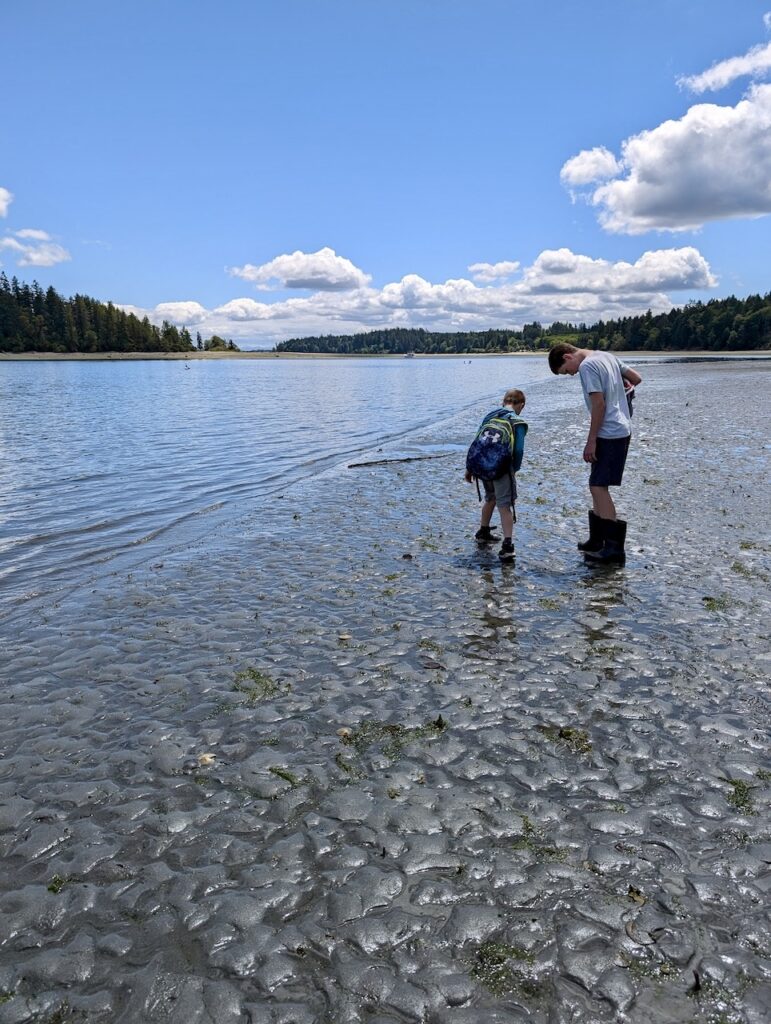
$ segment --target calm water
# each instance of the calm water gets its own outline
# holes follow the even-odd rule
[[[502,358],[280,360],[96,362],[0,362],[0,617],[29,599],[88,582],[101,573],[156,557],[213,531],[246,510],[267,509],[295,479],[310,477],[353,458],[366,458],[385,445],[390,455],[431,451],[464,434],[452,429],[452,420],[462,415],[466,432],[470,413],[496,403],[507,386],[523,386],[528,394],[527,418],[532,424],[558,407],[582,405],[578,382],[551,376],[544,356]],[[733,359],[723,364],[649,364],[645,371],[645,389],[715,388],[715,373],[768,379],[770,362],[743,364]]]
[[[270,502],[291,480],[319,473],[334,464],[396,442],[410,451],[410,436],[438,420],[445,421],[471,407],[498,400],[504,386],[528,386],[532,411],[568,398],[567,390],[543,387],[551,376],[542,356],[511,359],[254,360],[182,362],[0,362],[0,614],[21,599],[51,592],[66,584],[85,582],[120,555],[140,560],[201,533],[248,506]],[[541,402],[532,402],[533,386],[544,392]]]

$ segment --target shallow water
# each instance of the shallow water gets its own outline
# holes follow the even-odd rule
[[[445,419],[475,403],[497,398],[509,379],[523,386],[549,375],[541,356],[518,359],[378,359],[155,362],[0,362],[0,584],[0,611],[21,598],[53,591],[60,585],[98,574],[99,566],[122,554],[134,564],[173,544],[184,544],[251,506],[267,506],[287,483],[318,474],[326,467],[409,434],[438,418]]]
[[[34,1021],[331,1024],[761,1024],[771,1003],[768,699],[768,375],[754,366],[647,366],[635,414],[636,433],[619,505],[629,522],[628,563],[623,569],[591,570],[574,549],[585,528],[584,411],[576,381],[548,380],[561,407],[530,411],[531,428],[519,489],[516,566],[508,567],[470,541],[478,514],[476,494],[461,481],[462,450],[480,410],[474,407],[383,447],[382,458],[448,446],[447,458],[346,469],[338,464],[286,488],[280,509],[256,505],[186,547],[169,545],[157,559],[127,571],[112,562],[98,579],[33,605],[0,630],[6,658],[0,697],[0,848],[5,868],[0,883],[0,1024]]]

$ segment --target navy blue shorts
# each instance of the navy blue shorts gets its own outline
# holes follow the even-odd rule
[[[600,487],[617,486],[621,484],[631,437],[624,438],[597,438],[596,447],[596,460],[592,465],[589,481],[589,486],[596,486]]]

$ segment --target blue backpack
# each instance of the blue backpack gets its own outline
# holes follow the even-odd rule
[[[521,450],[516,452],[516,427],[519,423],[527,429],[526,423],[518,417],[512,417],[505,409],[499,409],[486,416],[468,450],[465,469],[477,480],[492,481],[517,471],[521,462]]]

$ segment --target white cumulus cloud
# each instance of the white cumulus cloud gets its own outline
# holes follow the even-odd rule
[[[558,320],[588,323],[643,312],[649,308],[656,313],[673,308],[672,292],[707,289],[717,284],[708,263],[694,246],[646,251],[634,263],[599,259],[564,248],[543,251],[532,264],[521,269],[515,261],[470,265],[474,267],[517,267],[522,272],[515,282],[500,276],[491,281],[476,281],[454,277],[438,284],[412,273],[379,289],[370,286],[344,291],[319,290],[310,295],[268,302],[239,297],[210,310],[193,301],[162,303],[150,311],[124,305],[120,307],[159,324],[164,319],[194,327],[206,336],[216,334],[233,339],[247,347],[255,345],[266,347],[288,338],[331,333],[351,333],[380,327],[421,326],[436,330],[486,329],[492,327],[519,326],[534,319],[546,323]]]
[[[757,217],[771,212],[771,85],[754,85],[735,107],[710,104],[692,106],[680,120],[669,120],[655,128],[631,137],[624,142],[622,152],[623,175],[599,185],[587,198],[598,209],[600,222],[608,231],[633,234],[654,230],[678,231],[698,228],[708,221],[744,217]]]
[[[698,74],[678,77],[678,84],[697,93],[722,89],[737,79],[743,77],[763,77],[771,68],[771,42],[752,47],[746,54],[719,61],[707,70]]]
[[[371,278],[346,258],[337,255],[333,249],[325,247],[314,253],[306,253],[298,250],[293,253],[280,255],[267,263],[257,266],[250,264],[229,269],[232,275],[254,283],[260,289],[282,288],[333,291],[344,291],[365,287]]]
[[[206,318],[207,314],[206,308],[196,301],[177,301],[162,303],[155,307],[154,314],[156,319],[165,320],[173,324],[182,326],[198,324]]]
[[[560,173],[561,180],[565,186],[582,186],[597,181],[606,180],[614,177],[621,171],[621,167],[615,156],[606,147],[595,147],[590,150],[585,150],[567,161],[563,166]]]
[[[19,266],[28,266],[49,267],[71,259],[70,253],[60,245],[54,242],[46,232],[36,229],[23,229],[0,238],[0,250],[5,250],[11,252]]]
[[[611,262],[574,253],[566,248],[543,251],[524,275],[524,284],[530,294],[575,293],[602,295],[634,295],[662,290],[702,289],[712,287],[717,283],[704,257],[693,247],[676,248],[645,252],[634,264],[623,261]]]
[[[502,261],[494,264],[481,262],[469,265],[467,269],[475,280],[483,282],[489,282],[503,278],[512,276],[520,267],[519,261]]]
[[[213,312],[229,320],[246,322],[263,319],[270,319],[272,305],[258,302],[249,298],[242,298],[233,300],[216,308]]]
[[[13,194],[8,190],[0,186],[0,216],[5,217],[7,214],[9,205],[13,200]]]

